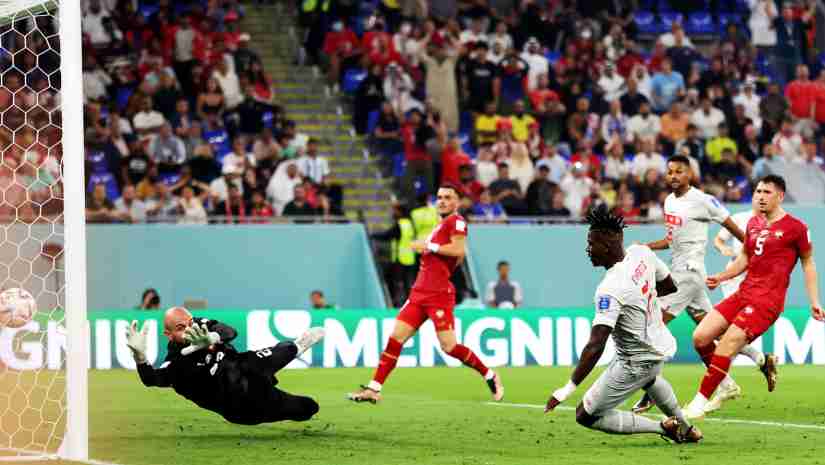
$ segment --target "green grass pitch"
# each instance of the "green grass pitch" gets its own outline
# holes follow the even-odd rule
[[[255,427],[235,426],[177,396],[172,390],[143,388],[135,372],[119,371],[90,373],[90,402],[91,456],[98,460],[126,465],[231,465],[275,463],[308,465],[497,464],[657,464],[825,464],[825,371],[822,367],[781,366],[777,392],[768,393],[762,375],[753,368],[735,367],[731,373],[744,389],[744,397],[729,403],[711,419],[698,424],[706,436],[700,445],[672,445],[654,435],[613,436],[584,429],[575,423],[573,410],[567,409],[544,416],[542,409],[530,407],[545,403],[548,393],[565,382],[572,369],[537,367],[500,370],[506,387],[503,405],[490,405],[487,388],[476,374],[467,368],[398,368],[384,388],[384,401],[377,406],[346,402],[344,394],[369,379],[371,369],[307,369],[280,372],[279,387],[288,391],[310,395],[320,402],[321,411],[311,422],[270,424]],[[682,405],[692,397],[704,370],[698,366],[668,365],[663,373],[674,386]],[[573,408],[602,369],[598,369],[565,405]]]

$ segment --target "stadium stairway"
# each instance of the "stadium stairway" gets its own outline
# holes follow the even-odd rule
[[[344,214],[352,220],[357,222],[362,214],[369,230],[380,230],[389,226],[390,218],[391,191],[388,180],[382,179],[377,162],[370,157],[364,137],[356,135],[352,127],[350,113],[338,97],[331,95],[325,84],[326,79],[316,67],[300,66],[294,63],[298,46],[295,16],[284,7],[282,3],[274,5],[248,5],[241,29],[251,35],[250,47],[259,53],[266,72],[272,77],[276,101],[284,107],[287,119],[292,119],[297,123],[298,131],[320,140],[320,153],[329,159],[333,179],[344,187]]]

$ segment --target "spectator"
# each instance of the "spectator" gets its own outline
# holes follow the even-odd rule
[[[619,205],[614,210],[614,214],[623,218],[627,224],[638,224],[641,216],[641,212],[639,208],[635,206],[635,198],[633,192],[624,192],[620,197]]]
[[[331,30],[326,34],[323,45],[323,52],[329,60],[329,65],[328,78],[330,83],[337,87],[343,74],[349,69],[357,66],[362,54],[361,46],[358,38],[355,34],[341,19],[333,21]]]
[[[302,183],[297,165],[294,161],[284,161],[278,165],[275,173],[270,180],[266,190],[267,198],[270,202],[276,215],[280,216],[286,205],[292,201],[296,187]]]
[[[597,85],[601,88],[604,93],[604,97],[607,102],[611,103],[615,101],[619,101],[625,91],[625,81],[623,77],[615,72],[614,64],[608,62],[604,67],[604,72],[598,81]]]
[[[642,140],[657,137],[661,130],[661,125],[660,118],[651,112],[650,103],[642,102],[639,108],[639,113],[632,117],[628,123],[628,131],[634,143],[638,145]]]
[[[804,57],[807,57],[807,43],[804,31],[804,26],[800,20],[794,18],[793,6],[787,1],[782,8],[781,16],[774,18],[773,24],[776,34],[775,63],[779,84],[783,86],[791,79],[798,65],[802,63]]]
[[[166,184],[158,183],[156,190],[155,195],[145,201],[146,214],[150,222],[173,222],[178,215],[178,211],[179,205],[177,200],[170,194],[169,189]]]
[[[421,188],[426,192],[431,192],[434,181],[434,174],[432,157],[425,145],[428,138],[428,126],[423,122],[424,114],[420,111],[415,109],[410,112],[406,123],[402,128],[402,136],[404,143],[405,160],[407,164],[402,182],[402,190],[405,194],[404,198],[411,200],[415,198],[415,181],[418,176],[423,177],[423,184]]]
[[[257,166],[258,168],[273,171],[281,159],[281,155],[282,149],[273,136],[272,130],[268,128],[264,128],[254,142],[252,148],[252,152],[255,159],[253,166]]]
[[[480,193],[479,200],[473,205],[472,214],[476,217],[480,217],[483,221],[494,222],[505,221],[507,218],[507,214],[502,204],[493,198],[489,189],[485,189]]]
[[[214,209],[213,214],[225,217],[224,221],[218,222],[237,223],[244,223],[247,215],[247,209],[241,189],[238,185],[233,183],[228,185],[228,192],[226,198],[217,202]]]
[[[274,216],[274,212],[271,206],[266,200],[264,193],[259,190],[255,190],[252,194],[249,212],[250,217],[262,220],[256,222],[264,223],[270,218]]]
[[[232,141],[232,151],[224,156],[222,162],[222,166],[236,172],[242,173],[248,168],[254,168],[256,165],[256,160],[255,155],[247,151],[246,138],[239,136]]]
[[[686,88],[684,79],[681,73],[672,69],[672,63],[670,59],[666,59],[662,61],[662,68],[661,72],[654,74],[651,82],[653,107],[656,112],[664,112],[678,99],[684,96]]]
[[[801,64],[796,67],[796,75],[797,79],[788,84],[785,90],[785,95],[790,105],[790,112],[792,116],[798,119],[800,124],[808,125],[815,119],[814,106],[818,87],[815,82],[809,80],[809,72],[806,65]]]
[[[528,214],[532,216],[545,216],[550,210],[553,196],[555,191],[559,189],[558,185],[549,180],[550,168],[546,164],[537,168],[535,179],[531,182],[526,191],[525,199],[527,204]]]
[[[690,123],[690,115],[682,111],[682,106],[679,102],[675,102],[670,106],[670,111],[661,117],[661,134],[672,147],[687,138],[688,127]]]
[[[530,125],[536,122],[535,118],[531,115],[525,112],[525,103],[521,100],[514,101],[513,114],[508,118],[512,126],[512,137],[517,142],[526,143],[529,135],[529,129]]]
[[[694,46],[690,40],[685,34],[682,24],[678,20],[671,23],[671,31],[660,36],[657,42],[661,44],[666,48],[679,47],[694,48]]]
[[[803,157],[802,145],[803,143],[802,137],[793,129],[793,120],[787,117],[782,123],[781,130],[773,138],[772,143],[776,148],[778,156],[788,162],[793,162],[802,161]]]
[[[456,75],[457,53],[455,49],[448,48],[446,44],[435,44],[425,39],[421,46],[421,51],[418,57],[427,69],[426,86],[428,97],[433,103],[434,108],[439,112],[449,131],[458,131],[459,127],[458,92],[456,84]]]
[[[701,99],[701,108],[694,111],[691,117],[691,123],[697,127],[700,137],[707,141],[717,136],[719,125],[725,121],[725,114],[720,110],[712,106],[712,101],[710,97],[706,96]]]
[[[318,310],[329,309],[334,309],[338,308],[334,305],[329,303],[328,304],[322,291],[318,290],[313,290],[310,295],[310,300],[312,309]]]
[[[551,206],[546,216],[552,217],[556,217],[569,218],[572,216],[570,210],[565,206],[566,204],[565,194],[563,190],[558,190],[553,194]]]
[[[774,0],[748,0],[748,5],[750,9],[750,16],[748,22],[748,27],[751,32],[752,38],[752,43],[763,56],[770,57],[773,55],[774,49],[777,43],[777,36],[773,21],[777,17],[776,4]]]
[[[582,217],[584,201],[589,195],[594,182],[590,177],[586,176],[585,168],[580,162],[572,165],[572,170],[564,177],[560,185],[560,189],[564,192],[565,202],[565,206],[569,211],[572,218],[577,219]]]
[[[153,288],[149,288],[144,291],[141,298],[141,302],[137,308],[143,310],[159,310],[161,300],[159,295],[157,291]]]
[[[539,76],[543,75],[548,73],[550,68],[548,59],[542,54],[541,45],[535,37],[531,37],[525,44],[525,50],[520,57],[528,64],[527,85],[527,92],[532,91],[538,88]]]
[[[535,166],[538,167],[544,165],[548,166],[550,170],[549,177],[550,181],[556,184],[560,184],[561,180],[566,174],[568,170],[568,162],[558,152],[555,146],[551,144],[548,144],[542,157],[536,161]]]
[[[778,130],[789,106],[787,101],[780,91],[780,86],[775,83],[768,84],[768,94],[760,101],[760,114],[762,118],[769,126],[768,130]]]
[[[382,105],[392,107],[390,103],[385,101],[384,87],[384,83],[382,79],[382,68],[378,65],[371,66],[368,74],[365,78],[359,85],[356,91],[353,116],[353,124],[356,130],[360,134],[365,134],[368,130],[369,114],[373,111],[380,110]]]
[[[570,144],[578,145],[582,139],[587,139],[594,140],[598,138],[601,127],[600,124],[600,116],[596,113],[590,111],[590,101],[585,98],[579,98],[576,102],[576,111],[569,116],[567,123],[567,139]]]
[[[735,97],[733,101],[735,105],[743,105],[746,118],[750,118],[757,128],[761,128],[760,106],[761,100],[760,96],[755,93],[755,82],[748,80],[741,87],[741,93]]]
[[[440,184],[445,186],[445,184],[458,186],[461,184],[460,171],[463,166],[472,166],[472,161],[468,155],[462,151],[461,147],[460,140],[455,134],[448,138],[447,144],[441,156],[442,167]]]
[[[306,151],[304,155],[296,160],[300,172],[314,183],[320,185],[324,183],[324,179],[330,175],[330,168],[326,157],[318,156],[318,149],[319,141],[311,137],[308,142]]]
[[[593,151],[592,145],[589,139],[582,139],[578,145],[578,152],[571,157],[571,163],[575,164],[580,163],[584,166],[588,176],[595,180],[601,179],[602,165],[601,159]]]
[[[497,108],[501,82],[498,66],[488,61],[487,57],[488,45],[484,42],[477,42],[475,48],[475,59],[468,65],[466,73],[462,80],[463,95],[467,97],[469,101],[469,109],[476,113],[480,113],[486,109],[488,102],[492,102],[493,108],[493,114]]]
[[[654,152],[655,144],[654,139],[645,139],[641,145],[642,147],[640,152],[636,154],[632,161],[631,168],[631,174],[641,182],[648,169],[655,169],[659,174],[664,175],[666,171],[666,161],[661,154]]]
[[[721,123],[718,127],[717,135],[709,140],[706,145],[706,155],[710,163],[713,165],[720,163],[723,150],[730,150],[734,153],[738,153],[738,148],[736,142],[729,137],[727,125],[725,123]]]
[[[395,63],[390,63],[387,70],[383,85],[383,92],[385,97],[391,104],[394,110],[398,114],[405,114],[414,109],[424,111],[423,104],[412,96],[415,86],[412,78]]]
[[[312,206],[307,202],[306,194],[306,190],[302,185],[295,186],[293,199],[285,205],[282,215],[289,217],[311,217],[316,216],[320,213],[317,208]]]
[[[190,15],[186,15],[180,18],[179,26],[174,33],[173,43],[174,71],[180,82],[181,88],[185,95],[193,95],[195,87],[192,77],[192,72],[195,62],[193,51],[194,38],[197,33],[192,27],[192,21]]]
[[[179,208],[181,215],[178,221],[179,224],[207,224],[207,213],[204,207],[202,198],[195,196],[194,190],[192,186],[187,185],[183,187],[181,196],[179,199]],[[207,194],[207,192],[205,189],[202,194],[204,198]]]
[[[217,61],[216,68],[213,72],[212,77],[217,83],[223,95],[227,111],[234,111],[243,100],[243,95],[240,83],[239,78],[234,69],[234,63],[229,57],[225,57]]]
[[[622,144],[632,142],[631,136],[629,130],[629,120],[627,116],[622,113],[621,104],[619,100],[614,100],[610,102],[610,112],[602,118],[601,137],[606,142],[614,141],[614,138],[618,138]]]
[[[520,306],[523,300],[521,285],[515,281],[511,281],[509,277],[510,267],[508,261],[500,261],[497,266],[498,276],[498,280],[488,283],[486,297],[488,306],[494,308],[516,308]]]
[[[509,165],[503,161],[498,164],[498,178],[490,184],[489,189],[492,196],[496,201],[501,203],[508,215],[522,215],[525,211],[525,207],[522,191],[519,182],[510,178],[509,173]]]
[[[187,155],[185,146],[182,140],[173,133],[172,127],[167,121],[161,125],[158,136],[151,141],[149,147],[149,155],[152,161],[158,165],[159,173],[163,175],[180,175],[181,167],[187,162]]]
[[[90,0],[86,11],[83,17],[82,26],[83,33],[87,35],[91,45],[97,49],[105,49],[111,45],[113,41],[121,40],[123,36],[121,31],[117,27],[113,21],[108,11],[103,9],[99,0]]]
[[[217,81],[213,76],[207,80],[203,89],[197,98],[197,117],[203,121],[209,121],[217,123],[219,126],[223,124],[223,114],[226,107],[226,103],[224,95]]]
[[[108,93],[107,89],[113,82],[111,77],[100,66],[94,54],[84,55],[83,79],[84,103],[95,102],[104,102],[108,97]]]
[[[147,140],[153,136],[165,122],[164,116],[159,112],[153,109],[151,98],[147,96],[142,99],[140,110],[133,118],[133,127],[142,140]]]
[[[135,187],[131,185],[125,186],[121,197],[115,201],[114,206],[115,213],[119,216],[122,221],[132,223],[142,223],[146,222],[147,216],[147,208],[145,203],[136,197],[136,192]]]
[[[604,167],[604,176],[606,179],[619,180],[625,179],[630,173],[631,167],[630,163],[626,160],[623,146],[620,140],[614,139],[606,145],[607,156]]]
[[[476,146],[480,149],[493,145],[497,139],[498,124],[501,117],[496,114],[496,103],[491,101],[485,104],[484,113],[476,116],[474,125],[476,141]]]
[[[86,220],[90,223],[104,223],[115,222],[121,219],[120,215],[114,211],[114,205],[108,200],[106,186],[103,184],[95,184],[89,197],[86,203]]]
[[[627,91],[620,99],[622,109],[622,113],[627,115],[632,118],[640,112],[643,104],[650,104],[648,97],[639,92],[638,82],[634,76],[627,79]]]

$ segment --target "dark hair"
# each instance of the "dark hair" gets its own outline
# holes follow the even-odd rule
[[[679,163],[685,164],[686,166],[691,167],[690,161],[687,156],[681,155],[673,155],[668,159],[668,163],[674,162]]]
[[[601,204],[596,208],[590,211],[586,217],[586,221],[590,226],[590,231],[600,231],[615,234],[621,234],[626,226],[623,217],[611,213],[605,204]]]
[[[772,184],[782,191],[783,193],[786,192],[786,182],[782,176],[772,174],[771,175],[767,175],[760,179],[758,183]]]
[[[499,269],[503,266],[508,266],[510,265],[508,261],[504,260],[500,261],[499,261],[497,265],[497,269]]]
[[[155,295],[150,299],[149,305],[160,305],[160,298],[158,292],[153,288],[147,288],[143,293],[141,299],[141,306],[149,294]]]
[[[313,290],[310,295],[317,295],[321,297],[324,297],[324,295],[322,291],[320,290]]]
[[[458,187],[451,183],[440,184],[439,189],[449,189],[454,191],[460,200],[463,196],[461,191]]]

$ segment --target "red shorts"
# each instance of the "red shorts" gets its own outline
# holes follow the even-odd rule
[[[455,295],[443,293],[431,293],[416,291],[412,291],[411,295],[402,307],[397,316],[397,319],[404,322],[417,329],[429,318],[433,323],[437,332],[442,331],[454,330],[454,316],[453,309],[455,305]]]
[[[782,312],[782,308],[776,308],[776,306],[763,300],[760,301],[752,298],[743,297],[738,291],[716,305],[715,309],[731,324],[736,326],[743,330],[746,334],[750,343],[766,332],[776,321]]]

